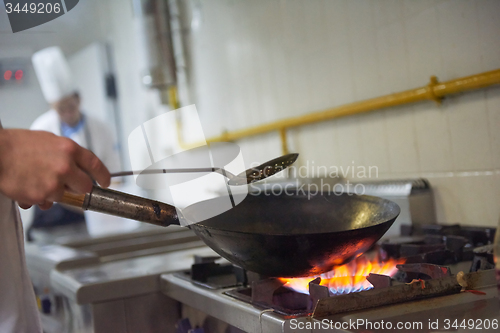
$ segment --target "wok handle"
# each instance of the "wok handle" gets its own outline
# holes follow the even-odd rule
[[[76,207],[81,208],[83,208],[83,206],[85,199],[86,194],[76,194],[68,192],[63,192],[63,196],[59,202],[65,204]]]
[[[172,224],[180,225],[179,217],[175,207],[161,202],[148,199],[109,189],[105,189],[95,185],[90,193],[80,195],[67,192],[64,193],[60,203],[66,204],[88,210],[135,220],[165,227]]]

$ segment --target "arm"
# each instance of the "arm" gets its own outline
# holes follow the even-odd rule
[[[109,172],[102,162],[91,152],[81,147],[70,139],[59,137],[48,132],[11,129],[0,130],[0,191],[8,197],[19,202],[21,207],[26,208],[36,204],[43,208],[49,208],[54,201],[60,200],[65,190],[79,194],[89,192],[92,188],[92,179],[96,180],[99,184],[105,187],[109,186],[110,180]]]

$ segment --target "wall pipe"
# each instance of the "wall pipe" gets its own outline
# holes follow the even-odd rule
[[[279,132],[282,143],[283,154],[288,153],[286,134],[287,129],[333,119],[372,111],[427,100],[432,100],[439,104],[444,96],[487,87],[496,84],[500,84],[500,69],[495,70],[444,82],[439,82],[435,76],[430,77],[430,82],[426,86],[361,101],[303,115],[280,120],[248,128],[223,133],[220,135],[206,139],[207,142],[234,141],[240,139],[265,133],[275,131]],[[180,146],[186,149],[193,147],[199,146],[199,144],[185,143],[182,139],[182,135],[178,136]]]

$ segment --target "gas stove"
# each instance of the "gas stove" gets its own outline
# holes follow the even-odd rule
[[[340,276],[330,273],[319,277],[301,278],[299,291],[289,289],[297,279],[267,278],[228,264],[218,264],[215,257],[196,257],[192,269],[160,276],[162,293],[183,304],[185,318],[178,323],[177,332],[188,332],[189,327],[199,326],[198,332],[220,332],[220,322],[217,329],[209,322],[219,321],[227,325],[226,332],[330,332],[360,332],[401,331],[428,332],[468,330],[472,332],[480,329],[497,331],[500,326],[500,311],[493,259],[492,244],[495,232],[495,228],[466,227],[458,225],[428,225],[412,226],[402,225],[401,235],[384,240],[368,253],[347,265],[368,278]],[[378,262],[380,267],[384,266],[385,270],[373,270]],[[366,271],[368,262],[371,271]],[[350,279],[352,284],[344,284]]]

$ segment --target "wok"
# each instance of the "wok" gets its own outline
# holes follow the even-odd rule
[[[241,203],[219,215],[206,219],[208,212],[218,211],[229,198],[223,197],[200,202],[186,208],[181,211],[168,204],[135,196],[121,192],[94,186],[90,193],[79,195],[66,192],[60,202],[85,209],[133,219],[162,226],[177,224],[189,227],[211,248],[230,261],[248,270],[268,276],[290,277],[309,276],[323,273],[331,270],[334,266],[343,264],[363,253],[373,245],[390,227],[399,213],[399,208],[395,203],[379,198],[369,196],[325,194],[313,195],[299,191],[291,195],[250,194]],[[291,154],[270,161],[236,176],[221,172],[229,180],[228,185],[234,180],[235,185],[250,183],[271,176],[287,167],[295,161],[297,154]],[[169,171],[169,169],[147,171],[152,173]],[[132,171],[125,174],[136,174]]]
[[[331,270],[334,266],[344,264],[365,252],[388,230],[400,212],[399,206],[393,202],[373,196],[345,194],[339,195],[326,193],[314,195],[307,194],[283,195],[276,196],[263,193],[259,195],[248,195],[243,202],[232,209],[209,219],[189,226],[206,244],[223,257],[247,270],[271,277],[296,277],[317,275]],[[185,219],[197,220],[197,216],[214,205],[219,205],[224,198],[217,198],[193,204],[182,211]]]

